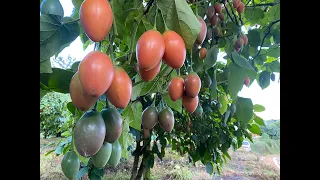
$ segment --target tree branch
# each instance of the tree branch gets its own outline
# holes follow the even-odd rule
[[[225,7],[226,13],[227,11],[227,16],[229,16],[232,22],[235,22],[232,16],[231,16],[225,3],[223,1],[223,3]]]
[[[146,15],[149,11],[151,7],[152,3],[153,5],[154,0],[149,0],[146,6],[147,8],[145,12],[144,11],[143,15]]]
[[[274,21],[269,24],[267,33],[265,33],[265,34],[260,45],[260,48],[256,55],[251,59],[254,60],[260,53],[264,43],[264,41],[267,35],[268,36],[270,34],[271,28],[273,25],[281,21],[279,20],[281,19]]]
[[[137,154],[135,154],[133,166],[131,174],[130,180],[134,180],[136,178],[137,174],[139,159],[140,155],[139,157],[139,153]],[[141,146],[140,145],[140,141],[136,141],[136,150],[139,151],[140,151]]]
[[[239,24],[237,20],[237,18],[232,8],[231,9],[231,11],[233,15],[237,26],[239,26]],[[232,6],[229,0],[228,1],[228,3],[230,7],[232,7]]]
[[[264,6],[273,6],[277,4],[280,4],[280,2],[275,2],[277,3],[268,3],[260,4],[256,4],[252,6],[244,6],[247,7],[251,7]]]

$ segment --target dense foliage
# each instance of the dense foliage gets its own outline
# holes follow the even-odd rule
[[[263,90],[268,87],[271,81],[275,81],[275,73],[280,73],[280,0],[244,0],[238,4],[229,0],[216,1],[212,0],[191,1],[177,0],[151,0],[147,2],[138,0],[112,0],[110,3],[113,14],[112,27],[103,40],[94,42],[88,38],[99,39],[100,31],[88,35],[89,30],[85,30],[92,21],[82,19],[82,25],[79,20],[80,8],[83,0],[72,0],[74,7],[71,17],[63,17],[60,10],[55,13],[42,13],[40,17],[40,97],[51,91],[66,93],[70,92],[70,81],[78,70],[79,62],[74,63],[70,69],[51,68],[50,57],[58,54],[79,36],[85,50],[89,44],[95,43],[95,50],[106,53],[114,65],[123,68],[132,81],[132,92],[129,104],[123,109],[117,109],[122,117],[122,131],[118,140],[121,146],[121,156],[127,159],[130,155],[128,149],[136,141],[132,155],[135,159],[132,171],[132,179],[149,178],[155,155],[161,159],[165,154],[164,148],[170,144],[172,148],[181,154],[188,154],[193,163],[200,161],[205,165],[208,173],[220,172],[221,167],[230,157],[228,153],[228,148],[238,149],[241,145],[243,140],[247,138],[252,142],[252,134],[262,134],[259,125],[264,125],[264,121],[254,113],[264,111],[264,106],[252,103],[251,98],[239,97],[238,93],[244,85],[250,86],[255,80]],[[143,68],[153,68],[157,60],[152,64],[142,63],[143,56],[138,55],[136,49],[137,43],[142,34],[155,28],[162,34],[169,29],[177,33],[184,41],[186,52],[185,60],[181,68],[172,68],[166,60],[160,62],[158,71],[155,76],[142,76]],[[65,140],[57,144],[56,154],[66,154],[69,150],[74,151],[84,165],[77,174],[77,179],[88,172],[90,179],[99,178],[104,175],[102,170],[93,166],[89,157],[85,158],[78,153],[73,142],[73,128],[77,121],[86,112],[78,110],[71,101],[66,106],[75,118],[64,135]],[[198,99],[195,104],[186,102],[183,97],[174,102],[168,92],[168,84],[172,78],[180,76],[184,79],[195,72],[201,79],[201,87],[199,91],[195,90]],[[154,105],[160,111],[168,107],[172,110],[174,117],[174,126],[172,130],[165,132],[158,122],[149,132],[154,136],[147,136],[141,124],[142,112],[148,107]],[[104,108],[116,107],[103,94],[96,103],[97,108],[91,107],[99,112]],[[223,61],[217,61],[220,54],[224,54]],[[67,153],[69,158],[76,158],[75,154]],[[138,168],[139,156],[142,156],[142,162]],[[201,47],[206,49],[205,55],[200,51]],[[209,13],[209,9],[213,10],[217,13]],[[159,49],[164,49],[160,43]]]

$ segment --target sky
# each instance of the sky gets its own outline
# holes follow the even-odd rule
[[[270,85],[266,89],[262,90],[255,80],[249,88],[244,85],[242,89],[237,95],[243,97],[251,98],[254,104],[259,104],[265,106],[265,111],[261,112],[256,112],[256,114],[265,120],[280,119],[280,83],[278,83],[279,73],[275,73],[276,77],[274,82],[270,80]],[[66,58],[69,56],[76,59],[78,61],[82,60],[84,56],[94,49],[94,44],[90,45],[84,52],[83,49],[83,45],[79,37],[75,41],[70,44],[70,46],[65,48],[58,56]],[[72,12],[73,8],[72,0],[60,0],[61,3],[64,9],[64,16],[70,16]],[[224,61],[223,54],[218,54],[218,61]],[[54,61],[51,61],[53,64],[54,66]]]

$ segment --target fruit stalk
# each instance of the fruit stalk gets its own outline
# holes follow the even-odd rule
[[[227,0],[228,3],[231,8],[231,11],[234,17],[236,25],[239,26],[239,24],[237,20],[236,16],[232,8],[232,6],[229,0]]]
[[[159,8],[157,6],[157,9],[159,9],[163,20],[164,21],[165,31],[165,32],[169,30],[166,24],[166,22],[163,16],[162,10]]]
[[[136,178],[137,174],[139,159],[140,155],[139,157],[139,153],[136,153],[134,159],[133,167],[132,170],[130,180],[134,180]],[[139,152],[141,148],[140,143],[140,141],[136,141],[136,151]]]
[[[227,16],[229,16],[232,22],[235,22],[233,18],[230,14],[226,5],[225,2],[221,2],[224,4],[225,9],[227,13]],[[232,7],[231,6],[231,8],[232,8]]]
[[[138,27],[143,16],[138,16],[138,18],[137,18],[138,20],[134,19],[133,30],[131,40],[130,48],[129,53],[130,51],[128,61],[129,65],[131,62],[133,51],[135,50],[134,46],[134,42],[138,28]]]

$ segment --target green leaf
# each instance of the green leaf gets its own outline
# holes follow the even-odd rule
[[[79,36],[80,28],[79,30],[79,25],[77,21],[74,21],[74,19],[70,17],[64,17],[62,23],[61,21],[59,17],[60,16],[52,15],[48,15],[44,14],[40,16],[40,59],[45,60],[50,59],[50,57],[54,55],[60,50],[61,50],[60,47],[73,41]]]
[[[144,87],[145,81],[144,83],[140,76],[138,73],[135,78],[135,83],[141,82],[143,82],[136,85],[135,84],[132,88],[131,101],[137,100],[136,99],[138,96],[139,98],[143,85]]]
[[[218,57],[217,58],[219,51],[218,45],[217,47],[216,45],[212,47],[207,53],[205,58],[204,59],[204,64],[205,70],[207,70],[213,66],[216,62]]]
[[[71,69],[72,69],[74,73],[78,71],[78,67],[81,61],[77,61],[75,62],[71,65]]]
[[[79,10],[81,5],[84,0],[72,0],[72,4],[73,4],[75,8]]]
[[[231,97],[234,98],[237,96],[238,92],[242,89],[244,82],[244,80],[247,76],[252,77],[250,76],[255,76],[255,71],[249,70],[241,67],[234,63],[233,63],[229,65],[229,67],[230,75],[228,79],[228,88],[230,92]]]
[[[268,19],[270,22],[273,21],[280,19],[280,3],[271,7],[268,13],[269,13]]]
[[[239,27],[234,23],[232,21],[228,21],[226,24],[226,29],[228,29],[228,33],[230,30],[230,33],[238,33],[239,31]]]
[[[137,101],[129,105],[124,109],[122,114],[123,118],[130,122],[129,126],[140,131],[141,129],[141,125],[142,109],[142,105],[140,101]]]
[[[200,60],[200,56],[199,55],[200,49],[196,49],[196,50],[192,52],[192,63],[193,63],[192,65],[193,71],[197,73],[201,71],[203,67],[203,60]]]
[[[277,58],[280,57],[280,46],[275,44],[271,46],[270,46],[268,50],[268,54],[267,52],[268,56],[269,56]]]
[[[272,72],[280,72],[280,62],[278,61],[274,61],[270,63],[267,63],[265,64],[267,71]]]
[[[227,151],[222,153],[224,154],[222,155],[225,155],[230,161],[231,159],[231,158]]]
[[[232,52],[231,55],[232,58],[236,64],[243,68],[249,69],[250,70],[254,70],[250,64],[249,64],[248,60],[247,60],[239,55],[237,52]]]
[[[247,129],[254,134],[256,134],[260,135],[261,133],[260,127],[256,124],[251,124],[251,127]]]
[[[146,162],[146,167],[147,169],[152,168],[153,168],[154,164],[154,154],[152,153],[147,157]]]
[[[132,134],[129,133],[130,130],[129,125],[129,119],[124,119],[123,123],[123,127],[122,132],[118,140],[121,146],[122,151],[121,156],[122,157],[127,159],[129,158],[128,153],[129,153],[127,149],[129,145],[131,145],[133,141]]]
[[[263,19],[265,17],[264,13],[262,9],[257,7],[246,7],[244,13],[245,18],[252,24],[259,22],[259,20]]]
[[[208,162],[206,165],[206,171],[208,174],[212,174],[213,172],[213,167],[212,162]]]
[[[104,177],[104,168],[99,169],[97,168],[93,168],[92,171],[94,173],[97,175],[102,177],[103,175]]]
[[[71,133],[68,131],[66,131],[62,133],[61,136],[66,137],[71,136]]]
[[[275,43],[278,44],[280,43],[280,30],[279,29],[275,29],[273,33],[273,38]]]
[[[238,97],[236,101],[236,112],[235,114],[240,121],[242,121],[242,123],[246,125],[252,117],[253,115],[253,104],[251,99],[249,98]]]
[[[248,36],[248,44],[253,47],[257,47],[260,46],[261,40],[260,36],[260,32],[256,29],[252,29],[254,30],[249,30],[248,33],[247,38]]]
[[[261,71],[263,72],[259,73],[256,80],[257,80],[259,86],[263,89],[267,88],[270,84],[270,77],[271,73],[267,71]]]
[[[265,111],[265,107],[259,104],[255,104],[253,107],[254,111],[257,112],[261,112]]]
[[[262,126],[265,126],[264,120],[260,117],[255,114],[254,113],[254,118],[253,118],[256,123]]]
[[[181,98],[178,100],[174,102],[172,101],[167,91],[166,93],[164,93],[163,97],[168,106],[173,109],[179,112],[180,113],[182,113],[182,100]]]
[[[49,151],[44,155],[47,156],[56,150],[54,149],[53,149]]]
[[[89,170],[88,167],[84,166],[86,167],[81,168],[78,172],[76,176],[76,180],[78,180],[84,176],[88,171]]]
[[[40,73],[52,73],[52,70],[51,63],[50,59],[48,60],[41,61],[41,58],[40,61]]]
[[[74,115],[75,115],[76,107],[74,106],[72,102],[68,102],[67,107],[67,108],[69,111],[70,112]]]
[[[51,91],[45,90],[40,89],[40,99],[49,92]]]
[[[209,88],[210,88],[210,97],[213,99],[217,99],[217,84],[216,75],[214,72],[214,76],[211,78],[212,82]]]
[[[69,93],[70,83],[72,76],[73,78],[74,73],[71,71],[58,68],[52,68],[53,72],[53,73],[50,74],[48,81],[48,88],[51,90],[58,92],[65,93]]]
[[[191,49],[197,37],[200,32],[200,23],[190,7],[186,1],[180,0],[158,0],[157,3],[158,7],[161,11],[163,13],[163,17],[165,21],[168,28],[178,33],[183,39],[186,45],[186,49]]]
[[[92,180],[101,180],[102,179],[101,176],[96,175],[95,173],[91,171],[88,175],[89,179]]]

